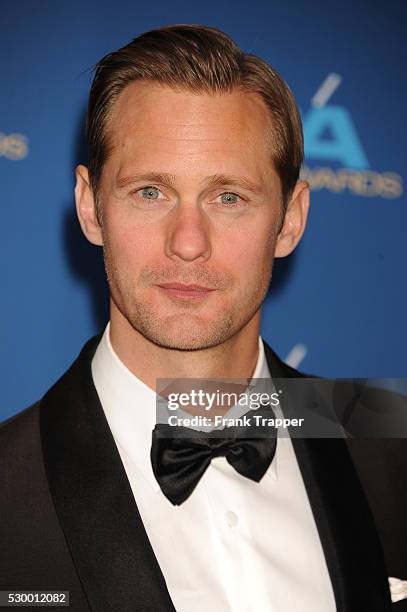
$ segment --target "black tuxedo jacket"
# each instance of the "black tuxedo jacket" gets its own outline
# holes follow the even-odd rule
[[[100,337],[95,337],[87,343],[76,361],[41,401],[4,423],[0,429],[0,590],[70,590],[70,609],[76,612],[91,610],[101,612],[169,611],[174,609],[165,581],[147,536],[119,455],[99,401],[91,376],[91,361]],[[383,440],[305,439],[293,438],[293,444],[318,529],[333,587],[338,612],[401,612],[407,610],[407,600],[392,605],[388,585],[388,576],[407,579],[407,494],[401,474],[405,474],[406,448],[404,440]],[[269,347],[265,345],[267,362],[273,378],[299,377],[299,373],[282,363]]]

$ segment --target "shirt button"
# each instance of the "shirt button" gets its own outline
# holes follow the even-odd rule
[[[238,517],[235,513],[231,511],[227,511],[226,516],[227,523],[229,527],[235,527],[238,523]]]

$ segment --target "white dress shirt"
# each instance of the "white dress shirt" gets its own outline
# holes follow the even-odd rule
[[[130,371],[120,360],[111,346],[108,325],[92,361],[93,380],[109,425],[115,440],[145,528],[164,577],[173,603],[178,612],[206,612],[210,609],[222,612],[334,612],[336,608],[332,587],[318,533],[290,438],[278,436],[276,454],[265,476],[257,483],[237,473],[222,456],[214,459],[189,498],[179,506],[175,506],[163,495],[153,473],[150,460],[151,438],[156,416],[156,394]],[[262,341],[259,337],[259,355],[253,378],[270,378]]]

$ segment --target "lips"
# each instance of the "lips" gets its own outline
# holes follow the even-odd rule
[[[205,297],[215,290],[213,289],[195,284],[171,283],[164,283],[157,285],[157,286],[164,291],[169,295],[176,297],[193,299]]]
[[[185,291],[211,291],[212,289],[202,286],[195,284],[172,283],[163,283],[159,285],[159,286],[166,289],[173,289]]]

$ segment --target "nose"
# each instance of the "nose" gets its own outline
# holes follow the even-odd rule
[[[211,254],[211,245],[210,241],[208,220],[203,212],[197,205],[193,205],[189,203],[181,203],[174,209],[167,229],[166,248],[166,256],[172,259],[180,259],[187,262],[191,262],[197,260],[201,262],[207,260]]]

